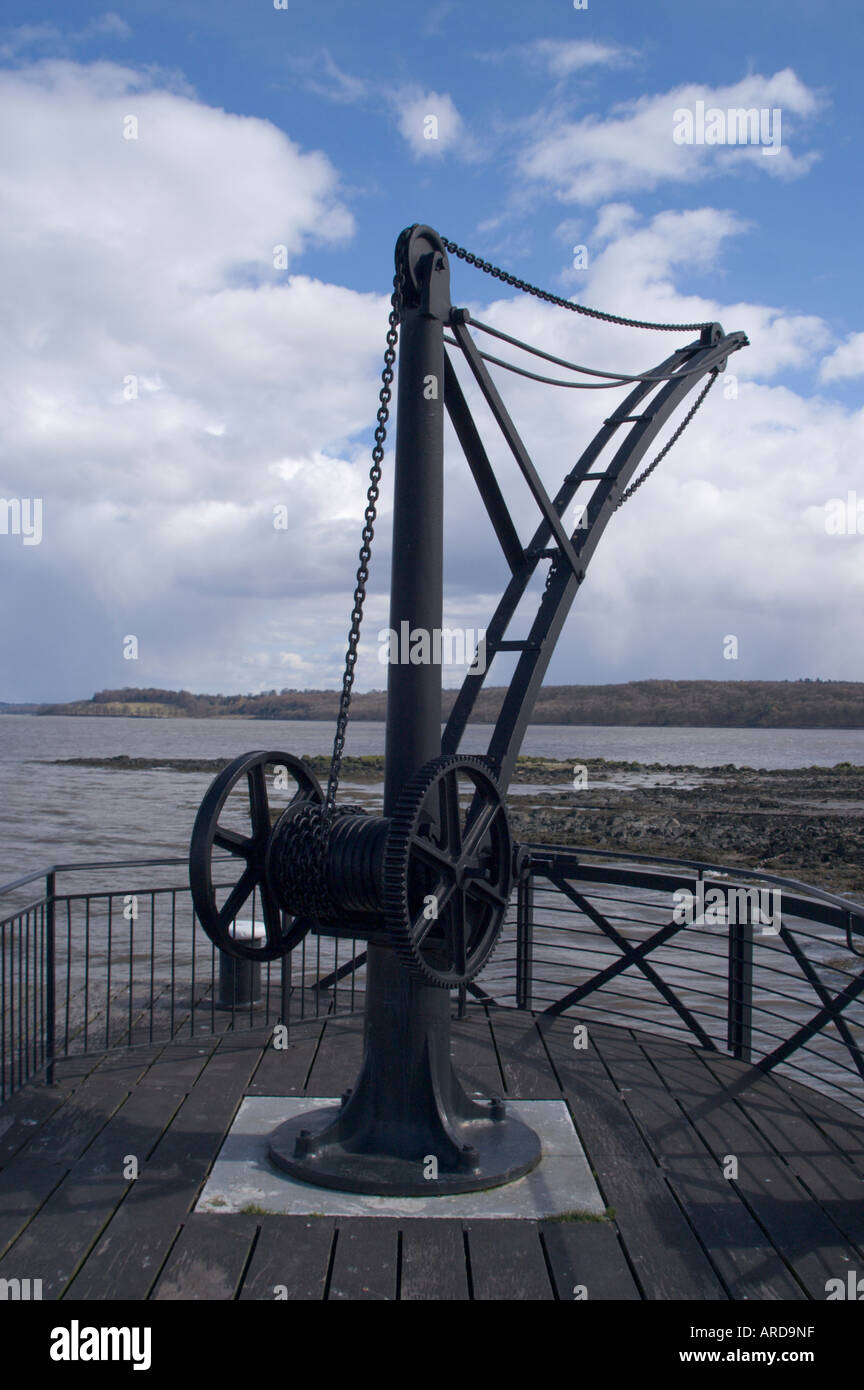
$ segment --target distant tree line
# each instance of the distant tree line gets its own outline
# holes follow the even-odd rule
[[[645,680],[618,684],[544,687],[540,694],[531,720],[537,724],[723,727],[864,728],[864,683],[803,679],[791,681],[704,681]],[[125,688],[99,691],[90,700],[36,707],[40,714],[113,715],[130,706],[155,705],[176,710],[178,715],[200,718],[226,716],[267,719],[332,720],[337,713],[337,691],[284,689],[255,694],[212,695],[152,688]],[[358,720],[383,720],[386,714],[386,692],[376,691],[354,694],[351,709]],[[493,686],[479,695],[473,716],[477,722],[491,722],[497,717],[505,691]],[[457,692],[444,690],[444,713],[449,713]]]

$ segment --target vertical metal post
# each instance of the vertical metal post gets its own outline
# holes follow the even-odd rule
[[[290,1035],[290,1006],[291,980],[293,960],[293,950],[280,958],[280,1015],[279,1022],[285,1026],[288,1035]]]
[[[444,361],[443,328],[450,311],[449,271],[446,254],[434,233],[435,241],[413,237],[405,253],[403,303],[400,328],[390,616],[390,629],[398,640],[397,662],[389,664],[385,757],[384,815],[392,817],[404,785],[428,761],[440,755],[442,724],[441,669],[433,663],[412,664],[408,658],[412,631],[426,631],[428,643],[443,622],[443,515]],[[443,1052],[442,1063],[449,1067],[450,1001],[448,992],[415,978],[404,969],[392,948],[368,944],[365,1021],[367,1061],[372,1054],[388,1073],[381,1083],[403,1097],[405,1121],[410,1124],[412,1080],[422,1067],[428,1026],[435,1027]]]
[[[449,282],[446,254],[431,247],[418,260],[417,273],[424,276],[416,301],[403,303],[400,330],[390,617],[390,627],[399,640],[398,661],[389,665],[385,760],[384,815],[392,815],[406,781],[428,760],[440,755],[442,715],[441,671],[433,662],[412,664],[405,649],[415,629],[431,634],[441,627],[443,616],[443,485],[444,361],[443,328],[450,311]]]
[[[521,1176],[537,1164],[541,1153],[538,1137],[496,1100],[481,1104],[467,1097],[454,1072],[450,1051],[451,1023],[450,993],[407,970],[393,947],[379,936],[368,944],[363,1062],[358,1078],[337,1112],[329,1108],[287,1121],[271,1137],[268,1150],[273,1163],[305,1181],[352,1191],[430,1196],[439,1192],[475,1190]],[[390,619],[391,637],[385,752],[384,816],[393,817],[405,786],[424,764],[441,756],[441,661],[410,662],[412,633],[422,633],[427,652],[439,651],[443,613],[443,489],[444,327],[450,316],[449,267],[441,238],[422,225],[399,237],[396,263],[402,286]]]
[[[753,930],[749,896],[747,902],[747,917],[745,921],[730,923],[728,937],[728,1020],[727,1043],[728,1049],[737,1060],[751,1062],[752,1047]]]
[[[533,938],[534,916],[534,890],[533,875],[529,858],[527,865],[520,874],[517,887],[517,951],[516,974],[516,1005],[518,1009],[530,1009],[533,990]]]
[[[56,1043],[55,1028],[56,994],[56,875],[53,870],[46,875],[46,948],[45,969],[46,973],[45,990],[46,1035],[45,1042],[47,1056],[45,1084],[54,1084],[54,1072]]]

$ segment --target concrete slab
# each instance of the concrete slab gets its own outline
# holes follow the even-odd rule
[[[224,1142],[195,1210],[199,1212],[235,1214],[251,1208],[269,1213],[304,1215],[430,1217],[469,1219],[495,1218],[538,1219],[572,1213],[603,1216],[605,1207],[564,1101],[507,1100],[508,1111],[537,1131],[542,1143],[542,1160],[532,1172],[509,1185],[476,1193],[422,1197],[374,1197],[309,1186],[274,1168],[267,1158],[268,1137],[283,1122],[317,1107],[335,1104],[338,1098],[246,1097]]]

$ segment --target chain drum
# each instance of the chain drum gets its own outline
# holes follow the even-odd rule
[[[360,806],[335,807],[330,817],[323,806],[304,801],[286,810],[274,827],[267,855],[266,872],[270,883],[285,910],[297,915],[310,916],[321,922],[332,922],[348,914],[371,914],[381,912],[384,855],[390,821],[385,817],[367,815]]]

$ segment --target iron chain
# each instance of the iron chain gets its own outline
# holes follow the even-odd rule
[[[664,331],[698,331],[711,326],[709,322],[697,323],[658,323],[631,319],[580,305],[534,286],[495,266],[443,237],[443,246],[452,254],[496,278],[526,293],[576,313],[606,322],[636,328]]]
[[[386,342],[372,458],[356,580],[334,741],[324,805],[318,828],[318,843],[321,854],[325,852],[334,813],[343,756],[367,586],[387,430],[392,392],[400,316],[403,297],[403,278],[402,258],[397,256],[398,269],[394,276]]]
[[[710,373],[707,381],[690,410],[667,442],[654,459],[646,468],[637,480],[630,485],[623,493],[616,505],[615,510],[619,509],[637,490],[653,472],[681,436],[700,408],[714,383],[719,372],[719,368],[715,368]]]
[[[394,276],[374,440],[356,582],[331,761],[324,804],[317,822],[317,847],[320,867],[327,845],[334,814],[345,744],[370,564],[390,406],[403,293],[404,259],[397,254],[397,270]],[[576,304],[530,284],[478,257],[443,237],[441,241],[448,252],[519,290],[574,312],[599,320],[630,327],[668,331],[696,331],[711,326],[707,323],[665,324],[635,320]],[[678,439],[702,403],[716,376],[715,371],[683,423],[638,480],[625,491],[617,505],[621,506],[647,478]],[[547,589],[552,578],[553,566],[547,579]]]

